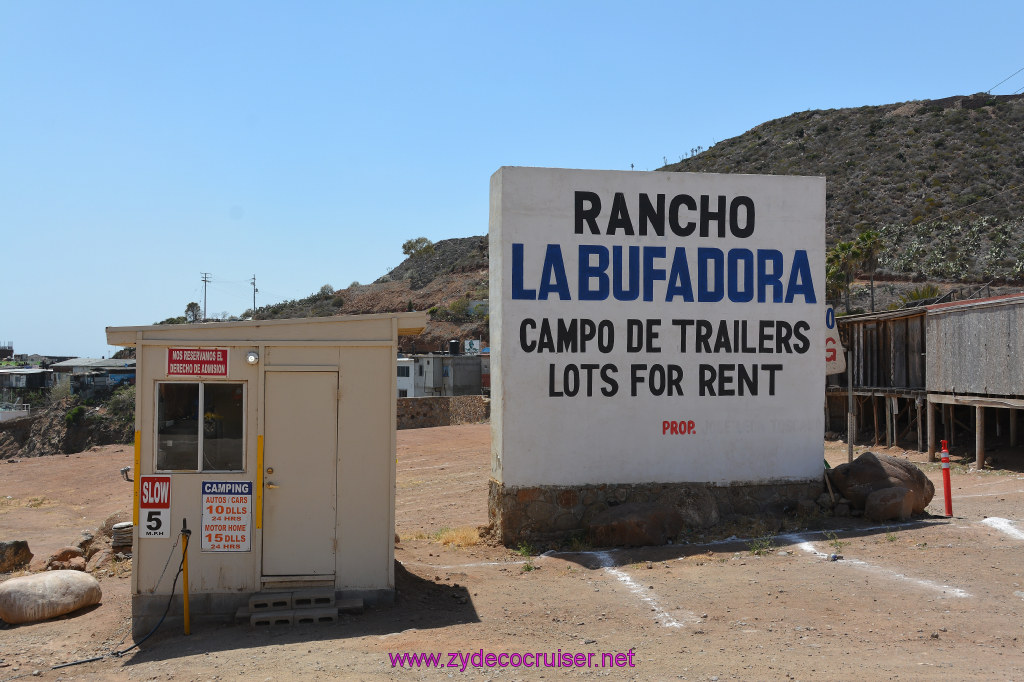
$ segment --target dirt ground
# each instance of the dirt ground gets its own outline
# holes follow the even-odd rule
[[[976,472],[959,463],[952,468],[954,518],[944,518],[940,467],[922,464],[937,488],[926,519],[879,526],[852,519],[788,520],[781,529],[754,522],[738,524],[663,547],[547,552],[539,546],[531,556],[485,544],[460,548],[437,541],[444,528],[474,527],[486,523],[489,425],[399,431],[398,447],[396,575],[399,593],[395,604],[340,618],[339,624],[262,629],[239,625],[194,625],[191,637],[165,628],[130,654],[58,669],[51,667],[129,646],[129,578],[101,574],[103,604],[61,619],[0,630],[0,681],[37,674],[42,679],[222,680],[227,679],[434,679],[440,676],[513,680],[608,676],[613,679],[765,680],[806,679],[1021,679],[1024,669],[1024,479],[1022,454],[996,453],[1001,469]],[[0,538],[27,539],[38,557],[75,540],[114,511],[130,509],[131,487],[117,471],[131,461],[130,447],[110,446],[79,454],[0,463]],[[592,667],[547,668],[466,666],[448,653],[478,654],[492,653],[592,654]],[[440,652],[442,669],[392,666],[390,654]],[[826,458],[834,465],[846,460],[845,443],[825,442]],[[601,668],[602,654],[620,654],[621,667]],[[922,453],[872,448],[923,462]]]

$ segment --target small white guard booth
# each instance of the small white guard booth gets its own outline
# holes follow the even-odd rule
[[[180,559],[183,523],[190,530],[188,572],[191,616],[231,617],[257,593],[283,593],[296,589],[333,590],[336,596],[388,601],[393,598],[396,390],[394,371],[398,337],[419,334],[427,323],[424,312],[341,317],[107,328],[108,344],[137,347],[137,382],[134,483],[133,630],[137,637],[148,632],[164,613]],[[168,618],[181,619],[183,602],[179,583]]]

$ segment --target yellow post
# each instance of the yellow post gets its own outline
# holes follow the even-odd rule
[[[134,460],[133,483],[133,526],[138,529],[139,523],[140,495],[141,478],[140,474],[141,454],[141,432],[137,430],[134,433]]]
[[[264,456],[264,436],[260,433],[257,437],[257,478],[255,496],[255,529],[262,529],[263,508],[264,474],[263,460]]]
[[[191,532],[187,527],[185,518],[183,521],[183,526],[182,530],[183,540],[183,599],[184,621],[184,635],[190,635],[190,618],[189,595],[188,560],[188,556],[187,552],[189,539]]]

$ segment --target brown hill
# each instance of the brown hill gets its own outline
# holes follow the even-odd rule
[[[878,260],[875,310],[898,303],[924,281],[936,282],[943,294],[952,289],[978,289],[971,284],[996,283],[991,293],[1017,292],[1024,281],[1024,161],[1024,95],[996,96],[981,94],[854,108],[800,112],[765,123],[663,168],[667,171],[818,175],[827,177],[826,240],[830,246],[872,228],[881,234],[882,247]],[[469,301],[487,299],[488,273],[487,237],[442,240],[413,256],[370,285],[354,285],[338,292],[328,286],[304,299],[262,307],[253,316],[258,319],[418,310],[432,310],[428,331],[414,341],[418,350],[441,348],[450,338],[489,340],[486,318],[466,314]],[[853,286],[854,309],[870,310],[870,295],[866,286]]]
[[[268,319],[426,310],[431,312],[427,329],[419,337],[401,339],[400,347],[407,352],[445,349],[450,339],[480,339],[486,347],[489,342],[488,320],[485,311],[472,316],[466,309],[470,301],[486,300],[488,296],[488,241],[486,236],[442,240],[434,244],[432,248],[410,257],[372,284],[354,284],[338,291],[327,287],[307,298],[260,307],[253,319]]]
[[[1024,278],[1024,164],[1024,95],[996,96],[981,94],[846,109],[806,111],[763,123],[749,131],[665,167],[666,171],[816,175],[827,178],[826,236],[829,245],[854,238],[865,229],[880,231],[883,247],[879,260],[880,271],[893,277],[969,282],[1002,281],[1017,282]]]

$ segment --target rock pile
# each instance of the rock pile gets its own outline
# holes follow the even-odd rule
[[[861,515],[873,521],[906,520],[913,514],[922,514],[934,496],[934,486],[924,473],[912,462],[895,457],[867,451],[851,463],[841,465],[825,472],[833,488],[841,496],[833,508],[835,516]],[[819,504],[831,501],[819,498]]]

